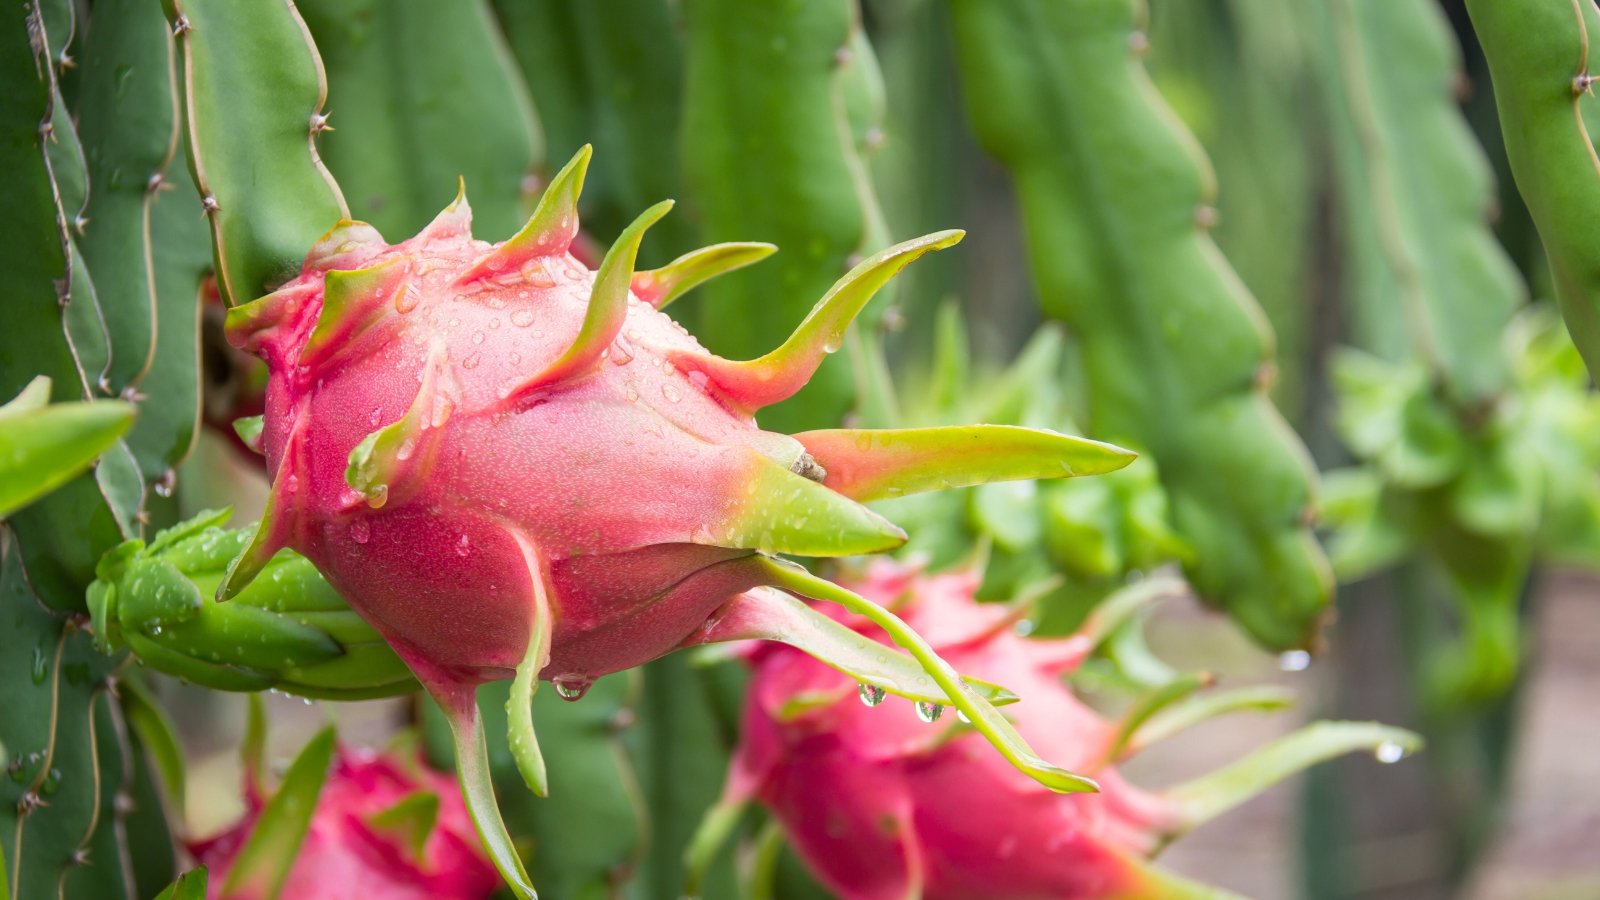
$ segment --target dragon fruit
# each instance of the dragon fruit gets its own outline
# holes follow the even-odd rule
[[[905,534],[862,503],[887,496],[1002,479],[1087,475],[1122,467],[1134,456],[1120,448],[1049,432],[1002,426],[777,434],[758,429],[752,414],[797,392],[876,290],[916,256],[957,243],[961,232],[943,232],[897,245],[865,260],[842,278],[780,348],[756,360],[736,363],[710,354],[659,309],[705,278],[758,260],[774,249],[764,244],[724,244],[696,251],[654,271],[632,271],[643,234],[671,205],[663,202],[638,217],[592,272],[568,251],[578,230],[577,202],[590,154],[585,147],[550,183],[525,228],[497,246],[473,239],[465,191],[417,236],[392,246],[367,224],[343,221],[313,246],[299,275],[273,293],[230,311],[226,332],[233,345],[263,357],[270,373],[260,430],[246,426],[274,473],[271,499],[257,531],[219,589],[219,600],[238,592],[284,546],[303,553],[390,643],[451,718],[467,802],[504,876],[525,897],[533,894],[494,807],[473,695],[477,684],[514,677],[509,710],[513,753],[531,790],[547,789],[528,704],[541,677],[574,698],[597,676],[635,666],[686,644],[751,637],[797,641],[854,672],[931,703],[954,703],[1015,764],[1059,790],[1085,790],[1093,785],[1034,756],[991,703],[1016,699],[996,686],[964,682],[896,619],[769,555],[840,556],[893,549]],[[847,630],[816,623],[811,607],[758,585],[844,602],[883,621],[917,660],[862,649]]]
[[[796,852],[820,880],[845,900],[988,898],[992,900],[1214,896],[1218,893],[1147,865],[1146,859],[1175,837],[1305,766],[1342,752],[1366,748],[1389,762],[1417,747],[1410,733],[1368,723],[1319,723],[1298,731],[1215,773],[1158,793],[1133,785],[1118,772],[1116,763],[1147,744],[1205,717],[1240,708],[1273,708],[1287,704],[1280,692],[1246,689],[1191,697],[1204,678],[1183,677],[1135,702],[1120,719],[1108,719],[1081,701],[1063,682],[1136,607],[1167,591],[1154,578],[1112,597],[1073,636],[1051,639],[1022,638],[1014,627],[1029,606],[975,602],[981,573],[975,566],[934,575],[888,560],[878,560],[849,586],[898,612],[958,668],[1006,683],[1024,698],[1014,709],[1017,729],[1051,758],[1099,780],[1099,793],[1054,793],[1014,771],[974,740],[968,723],[943,719],[938,710],[887,699],[874,685],[857,683],[787,647],[760,644],[749,653],[755,671],[746,702],[742,737],[723,801],[695,843],[702,852],[722,841],[746,801],[757,800],[778,820]],[[887,637],[866,620],[847,616],[848,625],[880,642]]]
[[[274,876],[281,879],[269,895],[311,900],[487,900],[500,886],[499,875],[481,850],[466,809],[452,779],[427,767],[418,754],[384,754],[340,747],[322,786],[296,852],[285,856],[289,871]],[[253,897],[259,892],[249,879],[234,878],[234,867],[254,835],[264,828],[263,813],[268,801],[252,778],[247,783],[245,816],[232,827],[189,848],[198,862],[210,870],[208,895],[214,900]]]

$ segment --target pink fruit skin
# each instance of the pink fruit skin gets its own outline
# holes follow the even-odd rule
[[[298,900],[485,900],[500,886],[500,877],[484,855],[454,780],[427,768],[422,762],[341,750],[323,787],[306,836],[280,895]],[[368,819],[419,791],[428,791],[439,798],[438,818],[418,858],[403,837],[373,829]],[[219,835],[190,847],[195,858],[210,871],[208,897],[218,900],[235,856],[253,830],[264,800],[251,796],[249,810],[238,824]]]
[[[603,360],[574,377],[529,392],[518,388],[566,352],[584,320],[595,275],[567,252],[538,256],[506,273],[460,282],[464,272],[493,248],[469,236],[470,215],[462,202],[409,241],[390,246],[368,229],[340,247],[328,240],[314,250],[299,277],[276,293],[283,300],[272,322],[229,331],[231,340],[264,356],[270,369],[263,444],[274,479],[278,541],[308,556],[349,602],[387,637],[426,684],[469,684],[511,676],[529,646],[538,577],[546,581],[555,626],[544,677],[590,678],[640,664],[673,649],[729,597],[755,584],[738,566],[710,567],[750,553],[714,546],[707,527],[737,516],[758,454],[788,468],[804,450],[794,439],[759,429],[667,359],[672,352],[704,354],[696,341],[664,314],[630,295],[625,325]],[[369,267],[395,259],[405,270],[406,285],[327,359],[306,366],[303,351],[323,309],[326,271]],[[428,423],[378,509],[345,481],[350,452],[370,433],[405,416],[427,381],[434,391],[421,416]]]
[[[1147,871],[1132,861],[1151,853],[1178,822],[1160,798],[1130,785],[1112,768],[1098,765],[1114,735],[1114,726],[1078,700],[1060,679],[1081,661],[1087,647],[1081,639],[1031,640],[1016,635],[1004,608],[974,602],[979,576],[971,572],[922,576],[896,563],[878,559],[851,588],[895,610],[958,670],[1004,685],[1024,699],[1006,710],[1024,737],[1046,757],[1073,771],[1095,775],[1102,788],[1099,794],[1056,794],[1015,770],[972,733],[946,738],[953,715],[928,725],[919,719],[910,701],[890,696],[876,709],[860,703],[853,681],[788,646],[764,644],[753,650],[754,672],[729,795],[755,797],[779,819],[796,851],[820,880],[846,900],[904,900],[919,883],[924,900],[1017,900],[1162,896]],[[832,693],[837,700],[786,718],[780,712],[797,696]],[[841,620],[886,644],[886,635],[841,614]]]

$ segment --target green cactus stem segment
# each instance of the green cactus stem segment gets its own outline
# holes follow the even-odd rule
[[[1393,762],[1422,748],[1422,738],[1407,730],[1368,722],[1318,722],[1295,731],[1227,766],[1167,790],[1164,796],[1177,808],[1181,826],[1172,836],[1185,832],[1234,808],[1287,777],[1318,763],[1358,750],[1370,750],[1383,762]]]
[[[222,890],[222,896],[245,896],[270,900],[278,898],[306,834],[333,756],[336,735],[330,725],[311,740],[292,763],[277,791],[265,806],[250,837],[240,850]]]
[[[533,589],[533,604],[532,629],[525,657],[517,667],[507,704],[509,745],[518,768],[528,788],[541,798],[549,795],[547,768],[535,733],[532,717],[532,702],[541,674],[549,662],[553,625],[548,572],[538,553],[525,537],[514,535],[524,555]]]
[[[847,328],[875,293],[903,268],[925,253],[953,246],[965,236],[963,231],[945,230],[907,241],[875,254],[854,267],[824,295],[782,346],[755,360],[736,362],[709,355],[678,353],[673,360],[684,372],[702,372],[734,408],[749,412],[783,401],[801,389],[816,371],[826,356],[841,347]]]
[[[507,398],[508,402],[517,401],[548,385],[564,381],[592,367],[615,341],[626,320],[634,265],[645,231],[672,209],[673,201],[662,201],[643,212],[628,226],[606,254],[596,274],[585,318],[573,343],[565,353],[543,371],[520,386]]]
[[[711,624],[685,645],[747,640],[765,640],[786,643],[825,663],[859,682],[917,702],[946,703],[947,697],[927,671],[912,658],[896,652],[827,617],[788,593],[769,589],[758,589],[736,596],[715,615]],[[962,676],[961,681],[978,696],[998,707],[1019,701],[1017,695],[1001,686],[983,680]]]
[[[1039,758],[999,710],[964,684],[958,674],[918,635],[899,617],[853,592],[818,577],[795,565],[769,557],[761,557],[766,577],[771,586],[803,596],[839,604],[849,611],[862,616],[884,630],[894,642],[911,654],[945,693],[947,702],[965,715],[975,729],[1016,768],[1052,790],[1063,793],[1099,791],[1097,783],[1092,779],[1066,771]]]
[[[1540,235],[1553,272],[1557,297],[1569,330],[1591,373],[1600,371],[1600,160],[1585,116],[1584,103],[1592,103],[1594,77],[1591,72],[1600,35],[1600,13],[1589,0],[1468,0],[1466,6],[1490,70],[1507,155],[1512,174]]]
[[[1279,649],[1314,646],[1331,595],[1332,577],[1313,533],[1315,472],[1305,448],[1265,396],[1273,366],[1272,338],[1263,315],[1206,233],[1205,220],[1213,201],[1213,181],[1194,141],[1151,86],[1142,61],[1144,4],[1133,0],[1015,0],[1005,3],[959,0],[950,4],[968,118],[980,143],[1009,170],[1018,192],[1031,270],[1044,312],[1067,323],[1081,347],[1090,434],[1139,447],[1155,459],[1171,502],[1174,525],[1195,552],[1185,567],[1199,597],[1222,606],[1262,644]]]
[[[1100,474],[1124,467],[1137,457],[1133,452],[1101,442],[1035,429],[1001,425],[977,425],[911,429],[871,430],[842,429],[806,432],[794,435],[826,471],[824,485],[862,503],[914,493],[1000,481]]]
[[[577,235],[579,222],[577,206],[593,149],[586,143],[549,183],[531,217],[518,233],[468,269],[459,280],[463,283],[517,269],[525,262],[541,257],[565,252]]]
[[[276,286],[299,270],[305,251],[329,222],[349,217],[349,211],[340,190],[318,157],[315,144],[327,88],[324,73],[306,26],[292,4],[219,2],[215,0],[164,0],[181,60],[182,108],[190,166],[212,233],[218,288],[229,307],[241,304]]]
[[[704,247],[684,254],[661,268],[637,273],[632,277],[631,290],[642,300],[661,309],[707,280],[753,264],[775,253],[778,249],[775,245],[759,242],[727,242]]]

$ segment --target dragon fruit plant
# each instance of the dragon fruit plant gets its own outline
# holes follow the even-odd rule
[[[750,652],[753,675],[745,706],[742,739],[723,800],[708,818],[692,852],[704,856],[738,823],[740,808],[753,800],[765,808],[811,873],[841,898],[1004,898],[1216,897],[1220,893],[1153,868],[1145,860],[1188,830],[1219,815],[1292,773],[1342,753],[1365,749],[1391,763],[1418,748],[1418,738],[1403,730],[1369,723],[1321,722],[1307,726],[1216,772],[1158,791],[1135,786],[1120,774],[1118,766],[1141,749],[1210,717],[1239,710],[1281,708],[1288,700],[1279,691],[1257,688],[1197,694],[1205,678],[1185,675],[1140,696],[1111,718],[1081,701],[1069,685],[1074,674],[1141,601],[1112,597],[1069,637],[1042,639],[1020,636],[1014,626],[1032,611],[1030,603],[978,603],[974,597],[983,573],[970,566],[933,574],[890,560],[878,560],[841,583],[899,614],[962,669],[1018,686],[1026,700],[1015,708],[1016,727],[1036,745],[1098,780],[1101,790],[1093,794],[1056,794],[1020,775],[985,751],[966,720],[942,718],[940,707],[892,700],[870,685],[860,685],[788,648],[764,645]],[[888,637],[868,620],[845,614],[839,620],[880,643]]]
[[[786,437],[757,429],[750,415],[798,390],[878,286],[917,256],[960,239],[955,231],[901,244],[866,260],[841,279],[781,348],[748,363],[711,356],[656,309],[698,281],[764,253],[766,247],[717,246],[642,274],[631,271],[644,230],[670,207],[662,203],[635,220],[593,274],[567,252],[577,232],[576,205],[589,158],[585,149],[553,179],[525,229],[497,246],[474,240],[464,195],[414,238],[391,246],[365,223],[342,222],[313,246],[299,278],[229,314],[228,339],[265,359],[271,374],[260,442],[274,475],[269,510],[217,592],[223,600],[243,590],[284,546],[306,555],[349,603],[379,630],[454,721],[458,764],[480,826],[512,883],[528,890],[515,854],[494,816],[474,698],[479,683],[513,677],[511,740],[528,787],[545,793],[545,773],[528,711],[539,678],[574,696],[595,679],[705,639],[699,630],[734,598],[742,610],[773,605],[759,585],[776,585],[809,596],[836,592],[770,554],[849,555],[898,547],[904,533],[857,501],[1003,477],[1056,477],[1105,471],[1126,464],[1132,454],[1095,442],[1005,426],[887,431],[824,430]],[[924,703],[954,703],[1016,763],[1061,789],[1087,785],[1031,755],[993,705],[959,683],[905,628],[878,614],[928,669],[939,688],[914,691]],[[718,640],[762,636],[810,607],[781,601],[769,614],[745,613],[746,633],[719,630]]]

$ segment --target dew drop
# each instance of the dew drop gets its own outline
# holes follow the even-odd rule
[[[631,350],[625,341],[619,340],[612,345],[610,359],[615,365],[624,365],[632,361],[633,357]]]
[[[46,678],[47,664],[44,648],[36,646],[34,649],[30,675],[34,684],[42,684]]]
[[[420,302],[421,295],[415,284],[408,283],[403,291],[397,294],[394,301],[397,312],[407,314],[414,310]]]
[[[471,551],[470,541],[469,536],[463,532],[460,536],[455,548],[458,556],[465,557],[469,555]]]
[[[1388,765],[1394,764],[1405,758],[1407,753],[1404,747],[1398,743],[1391,741],[1384,741],[1374,751],[1374,757],[1378,762]]]
[[[535,261],[524,267],[522,271],[522,276],[524,280],[536,287],[546,289],[555,287],[556,282],[541,262]]]
[[[944,709],[942,705],[935,703],[931,703],[920,701],[916,704],[916,710],[918,718],[925,723],[934,723],[942,716]]]
[[[154,484],[154,490],[160,496],[165,498],[173,495],[175,487],[177,475],[174,469],[168,468],[160,476]]]
[[[359,518],[352,521],[349,527],[349,533],[352,540],[358,544],[366,544],[370,538],[370,524],[364,519]]]
[[[51,768],[40,786],[40,791],[43,795],[48,796],[55,794],[60,786],[62,775],[61,771],[56,768]]]
[[[861,683],[858,688],[858,695],[862,703],[870,708],[875,708],[882,704],[886,696],[887,691],[883,687],[866,683]]]
[[[374,509],[380,509],[386,504],[388,497],[389,489],[387,484],[379,484],[371,488],[368,494],[368,505]]]
[[[661,390],[663,395],[669,402],[676,403],[681,400],[681,394],[670,384],[663,384]]]
[[[474,331],[470,337],[471,342],[476,345],[480,345],[484,342],[485,338],[484,334],[480,331]]]
[[[959,721],[964,724],[971,724],[971,719],[961,710],[957,709],[956,714]]]
[[[376,428],[381,420],[381,408],[375,406],[370,412],[368,417],[369,425]]]
[[[584,697],[592,685],[592,679],[581,675],[566,675],[556,677],[551,681],[557,694],[561,699],[571,702],[576,702]]]
[[[481,354],[477,353],[474,353],[461,362],[464,369],[470,370],[476,367],[479,363]]]
[[[1311,656],[1306,650],[1291,650],[1280,655],[1278,662],[1280,670],[1287,672],[1297,672],[1306,670],[1310,666]]]
[[[527,309],[520,309],[520,308],[510,313],[510,319],[513,324],[518,327],[527,327],[533,324],[535,318],[533,312]]]
[[[435,402],[430,419],[430,426],[434,428],[443,427],[449,420],[454,411],[455,405],[449,398],[440,396]]]

